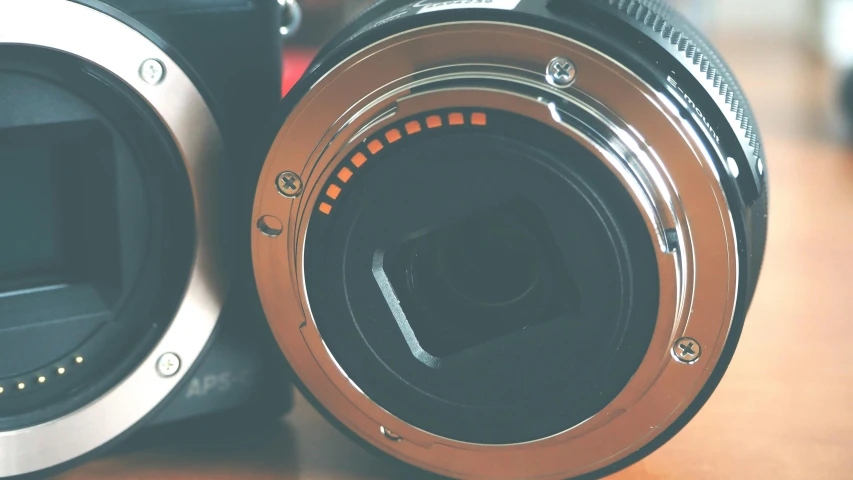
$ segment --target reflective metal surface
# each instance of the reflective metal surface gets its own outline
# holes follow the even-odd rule
[[[217,323],[227,288],[218,243],[218,209],[219,169],[224,153],[220,132],[208,107],[194,84],[168,56],[152,42],[120,21],[82,5],[64,0],[0,0],[0,44],[28,45],[52,49],[85,59],[111,72],[126,83],[158,113],[181,153],[190,179],[195,205],[196,250],[190,277],[182,302],[171,324],[160,341],[138,368],[106,394],[83,408],[51,422],[20,430],[0,432],[0,477],[24,474],[61,464],[102,446],[144,418],[177,386],[188,370],[184,368],[168,377],[158,374],[157,361],[163,354],[171,352],[179,356],[186,368],[194,363],[207,343]],[[140,67],[146,59],[157,59],[168,73],[152,86],[140,77]]]
[[[474,22],[432,26],[400,34],[363,50],[334,68],[302,99],[278,133],[258,182],[253,223],[268,215],[283,220],[283,235],[273,238],[253,228],[253,256],[257,282],[267,316],[282,350],[312,393],[343,424],[380,449],[419,467],[456,478],[564,478],[594,471],[632,453],[666,429],[691,402],[716,366],[731,323],[737,292],[738,268],[734,227],[713,161],[718,152],[706,151],[702,138],[665,98],[618,63],[587,46],[547,32],[519,26]],[[555,126],[588,147],[620,178],[645,216],[650,235],[656,243],[661,286],[659,318],[651,345],[639,370],[618,397],[599,414],[559,435],[520,445],[490,446],[469,444],[435,436],[403,422],[376,405],[341,370],[319,335],[304,288],[302,263],[305,233],[323,184],[357,143],[393,120],[447,106],[493,108],[517,112]],[[572,60],[580,74],[568,90],[550,85],[541,73],[557,52]],[[692,366],[674,360],[670,350],[675,339],[688,336],[703,343],[702,359]],[[296,171],[304,181],[304,192],[297,202],[281,197],[274,182],[281,171]],[[388,441],[387,430],[403,440]],[[464,86],[453,82],[467,80]]]

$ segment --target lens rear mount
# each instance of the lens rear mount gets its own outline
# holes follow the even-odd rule
[[[665,83],[627,68],[592,46],[537,28],[505,22],[463,21],[435,24],[425,21],[361,49],[355,57],[342,53],[301,84],[270,150],[258,184],[253,221],[265,216],[281,220],[285,234],[275,237],[253,232],[253,260],[262,302],[278,342],[309,392],[338,420],[378,448],[419,467],[453,477],[565,478],[593,472],[643,447],[671,425],[699,394],[722,354],[735,311],[739,270],[736,229],[719,171],[722,154],[672,96]],[[644,236],[631,235],[637,246],[646,241],[657,271],[657,313],[651,338],[641,346],[641,361],[625,386],[590,416],[555,432],[538,432],[523,440],[506,437],[496,445],[481,438],[463,438],[468,428],[446,429],[412,421],[402,410],[370,396],[388,384],[367,388],[341,360],[353,345],[336,344],[324,326],[332,318],[324,309],[341,285],[313,281],[309,263],[317,243],[311,231],[341,210],[359,209],[357,190],[375,174],[369,165],[391,160],[380,157],[405,135],[405,124],[417,118],[424,126],[431,115],[439,115],[444,124],[453,123],[453,113],[472,129],[478,112],[489,118],[490,113],[515,115],[548,127],[583,148],[620,186],[642,224]],[[702,341],[702,359],[691,367],[678,362],[671,353],[673,342],[685,335]],[[578,75],[570,88],[555,87],[545,74],[555,56],[571,59]],[[300,174],[305,192],[296,200],[287,199],[275,190],[275,177],[286,170]],[[364,240],[358,228],[336,233],[351,241]],[[423,356],[439,371],[449,358]],[[403,438],[389,443],[386,429]],[[394,309],[386,299],[373,308]],[[388,278],[391,291],[401,290]],[[351,306],[363,297],[346,299]],[[436,403],[426,410],[443,411]],[[355,307],[347,314],[359,316]]]
[[[306,233],[304,270],[309,305],[325,343],[349,378],[377,404],[413,425],[446,438],[480,444],[503,445],[537,440],[562,432],[591,417],[616,396],[639,367],[657,320],[658,276],[654,247],[643,219],[630,196],[611,172],[588,150],[547,125],[508,112],[464,109],[431,111],[399,120],[361,142],[368,147],[349,153],[359,166],[347,161],[322,189],[327,192]],[[456,250],[454,266],[447,265],[448,250]]]

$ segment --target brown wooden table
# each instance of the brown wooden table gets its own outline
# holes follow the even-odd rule
[[[764,271],[738,351],[726,377],[705,408],[676,438],[644,461],[612,477],[616,479],[657,479],[688,480],[739,478],[816,480],[853,478],[853,361],[846,348],[853,348],[853,151],[844,147],[837,137],[839,128],[829,108],[835,77],[797,45],[769,40],[745,49],[739,42],[723,39],[722,46],[756,108],[767,147],[771,186],[770,238]],[[300,398],[293,415],[261,432],[207,430],[164,433],[131,450],[96,461],[60,477],[64,480],[133,479],[169,480],[190,479],[232,480],[243,479],[312,480],[396,478],[400,477],[333,429]]]

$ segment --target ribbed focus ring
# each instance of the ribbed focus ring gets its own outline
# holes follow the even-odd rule
[[[741,130],[741,137],[744,141],[747,153],[752,155],[755,162],[759,161],[762,157],[760,136],[751,109],[736,80],[718,53],[701,34],[697,31],[677,12],[667,2],[660,0],[592,0],[616,12],[652,38],[662,44],[678,51],[688,62],[688,66],[696,77],[706,88],[734,117],[733,126]]]

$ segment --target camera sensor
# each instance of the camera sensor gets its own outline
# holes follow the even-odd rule
[[[118,185],[122,186],[124,205],[143,209],[122,212],[125,221],[135,221],[142,225],[126,226],[125,237],[144,238],[147,218],[140,177],[132,162],[116,159],[116,152],[123,150],[122,145],[115,145],[113,135],[97,120],[84,121],[0,130],[0,154],[5,160],[0,168],[0,206],[0,223],[10,227],[9,234],[0,239],[0,288],[5,297],[22,290],[58,288],[64,285],[87,283],[98,285],[103,297],[112,301],[122,286],[120,266]],[[126,247],[128,255],[136,265],[128,266],[131,278],[142,256]],[[117,170],[121,170],[121,178],[117,178]]]

